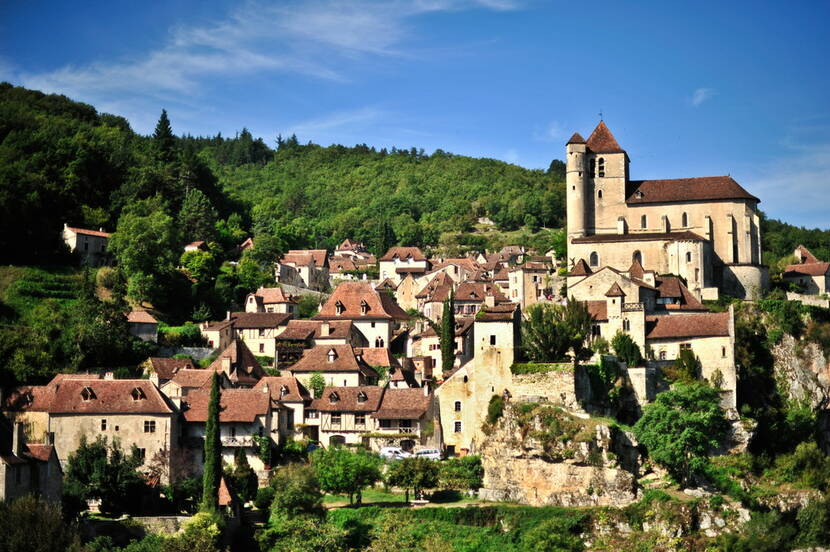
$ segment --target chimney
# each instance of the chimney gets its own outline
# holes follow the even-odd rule
[[[424,397],[428,397],[430,393],[430,387],[428,382],[424,382],[423,386],[422,387],[423,391],[423,395]]]
[[[320,331],[321,337],[326,337],[330,335],[330,325],[328,321],[322,321]]]
[[[495,305],[495,296],[491,294],[489,294],[485,296],[485,298],[484,302],[487,307],[494,307]]]
[[[24,424],[19,422],[15,422],[13,427],[13,431],[12,454],[19,457],[22,456],[23,448],[25,444],[25,428]]]
[[[270,393],[270,390],[268,385],[267,383],[263,385],[263,393],[268,394]]]
[[[230,356],[226,356],[222,357],[221,362],[222,370],[229,374],[230,374],[231,370],[231,360]]]
[[[226,320],[230,320],[231,318],[231,311],[226,311]]]

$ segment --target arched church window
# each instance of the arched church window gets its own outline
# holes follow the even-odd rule
[[[641,229],[646,229],[647,227],[647,217],[646,215],[642,215],[641,218]]]
[[[688,214],[684,212],[682,215],[682,225],[683,227],[687,227],[689,226],[688,219]]]
[[[600,157],[598,161],[598,176],[600,177],[604,177],[605,175],[605,163],[604,158]]]
[[[589,262],[590,266],[594,266],[594,267],[599,265],[599,261],[598,254],[595,252],[591,252],[589,259]]]
[[[640,251],[638,250],[633,253],[632,258],[632,262],[636,262],[641,265],[643,265],[642,255]]]

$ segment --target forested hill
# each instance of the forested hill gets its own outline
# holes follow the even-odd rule
[[[555,160],[547,171],[530,170],[496,160],[453,155],[439,150],[429,155],[416,148],[385,151],[362,145],[353,147],[300,144],[296,137],[280,138],[273,148],[244,130],[233,138],[175,137],[175,113],[171,113],[172,127],[162,119],[154,136],[138,136],[123,117],[99,113],[92,106],[0,82],[0,248],[5,263],[51,263],[60,258],[62,223],[114,231],[123,209],[157,195],[164,201],[153,204],[181,223],[181,240],[212,239],[229,249],[247,236],[264,237],[275,252],[290,247],[331,247],[346,237],[365,241],[377,253],[396,243],[426,246],[438,243],[442,233],[470,230],[479,215],[491,218],[500,230],[563,226],[565,215],[564,166]],[[801,242],[830,259],[830,232],[802,229],[775,221],[765,221],[765,248],[771,261],[786,255]],[[185,194],[198,190],[184,213]]]
[[[311,246],[330,247],[347,237],[363,240],[378,250],[395,243],[425,245],[436,242],[442,232],[470,229],[477,216],[489,216],[504,231],[524,225],[558,227],[564,222],[564,174],[560,163],[553,163],[553,171],[530,170],[491,159],[478,159],[437,151],[430,156],[417,149],[380,151],[361,145],[355,147],[303,145],[294,137],[278,141],[272,149],[245,130],[233,138],[199,138],[165,135],[165,124],[150,138],[134,133],[125,118],[97,112],[92,106],[2,83],[0,87],[0,246],[6,263],[50,263],[59,255],[62,223],[114,231],[123,208],[160,194],[171,217],[179,215],[187,190],[199,189],[209,201],[215,230],[208,235],[228,246],[245,235],[271,235],[279,248]]]

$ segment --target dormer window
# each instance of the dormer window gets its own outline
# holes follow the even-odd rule
[[[362,391],[360,391],[357,396],[357,402],[360,403],[365,403],[368,399],[367,395]]]
[[[280,389],[280,398],[281,398],[288,394],[288,390],[286,386],[284,384]]]
[[[338,315],[342,315],[345,309],[345,308],[341,301],[337,301],[335,305],[336,313]]]
[[[85,401],[89,401],[97,398],[96,394],[91,387],[85,386],[81,392],[82,399]]]
[[[328,397],[328,398],[331,404],[336,403],[340,400],[339,395],[335,392],[331,392]]]
[[[361,313],[362,315],[366,315],[369,310],[369,306],[365,299],[361,301]]]
[[[638,199],[642,199],[644,196],[644,194],[640,191],[639,190],[635,192],[635,197]]]
[[[600,177],[604,177],[605,175],[605,163],[604,158],[600,157],[598,161],[598,165],[597,169],[599,178]]]
[[[146,399],[146,395],[143,389],[139,387],[135,387],[131,392],[132,399],[135,401]]]
[[[334,349],[330,349],[327,354],[327,358],[329,363],[333,363],[337,358],[337,354],[335,350]]]

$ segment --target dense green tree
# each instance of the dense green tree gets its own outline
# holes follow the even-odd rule
[[[442,318],[440,325],[440,333],[439,342],[442,358],[442,369],[445,374],[453,370],[455,359],[455,349],[456,351],[455,332],[454,293],[452,291],[449,298],[444,301],[443,306]]]
[[[439,464],[433,460],[417,456],[395,461],[390,466],[386,475],[387,484],[405,489],[407,504],[409,500],[409,491],[412,490],[416,499],[421,498],[422,491],[437,487],[439,482]]]
[[[545,303],[538,303],[527,308],[527,317],[522,322],[522,345],[525,355],[531,360],[537,362],[552,362],[561,361],[574,344],[581,350],[581,344],[587,334],[583,333],[584,329],[578,323],[567,318],[567,307]]]
[[[176,159],[176,141],[166,110],[163,109],[156,126],[153,136],[153,146],[156,157],[163,163],[170,163]]]
[[[476,455],[469,455],[464,457],[450,458],[440,463],[439,476],[439,481],[440,487],[447,489],[470,490],[476,490],[482,486],[484,472],[480,457]]]
[[[627,365],[632,367],[642,365],[643,358],[639,347],[629,334],[624,332],[618,331],[612,339],[611,345],[616,356]]]
[[[0,552],[81,552],[80,537],[75,527],[68,524],[62,515],[59,505],[29,495],[7,502],[0,502]]]
[[[206,424],[205,429],[203,487],[201,509],[202,511],[211,512],[216,511],[218,507],[218,494],[220,482],[222,477],[221,446],[219,418],[220,406],[219,376],[214,372],[212,379]]]
[[[327,449],[318,449],[312,453],[311,460],[322,490],[329,493],[348,495],[351,504],[356,494],[358,503],[360,503],[362,490],[380,480],[382,461],[378,455],[364,450],[353,451],[340,447],[331,447]]]
[[[322,395],[325,388],[325,380],[320,372],[313,372],[310,377],[308,383],[309,389],[311,389],[315,398],[320,398]]]
[[[200,189],[189,189],[186,194],[179,213],[178,222],[182,232],[181,238],[184,243],[195,241],[214,241],[216,236],[216,223],[218,219],[218,213],[206,195]]]
[[[234,467],[230,474],[233,484],[234,489],[239,497],[245,502],[253,500],[257,493],[258,482],[256,474],[249,464],[245,450],[239,447],[235,452],[234,457]]]
[[[708,452],[719,445],[727,430],[728,423],[720,406],[720,394],[706,383],[677,383],[671,390],[658,394],[654,402],[643,409],[643,415],[633,428],[640,443],[647,447],[649,457],[666,468],[681,485],[686,485],[695,474],[700,474],[708,464]]]

